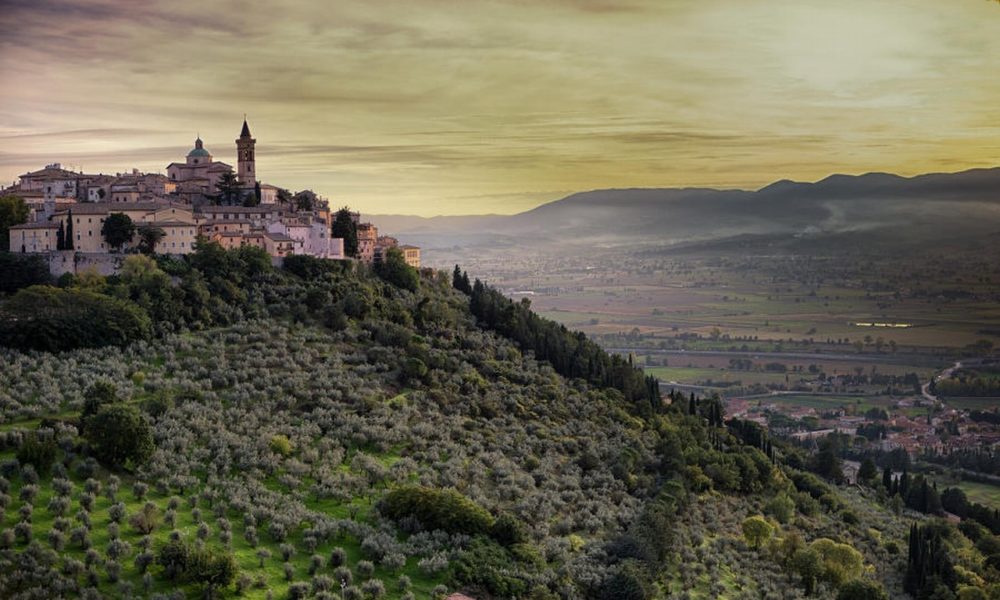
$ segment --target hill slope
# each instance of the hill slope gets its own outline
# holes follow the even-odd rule
[[[47,353],[0,350],[0,485],[4,524],[0,534],[0,591],[6,597],[155,595],[171,592],[272,597],[335,597],[344,583],[344,597],[429,598],[457,588],[483,598],[802,597],[807,589],[824,598],[856,584],[900,592],[907,559],[899,551],[914,513],[904,519],[876,502],[873,489],[849,493],[800,470],[807,458],[793,448],[779,448],[751,424],[725,423],[719,402],[675,396],[662,404],[624,360],[608,357],[582,337],[540,318],[478,283],[466,294],[452,290],[446,277],[427,272],[412,292],[370,273],[306,259],[290,261],[283,272],[269,268],[252,250],[227,251],[208,245],[182,263],[133,259],[120,280],[68,282],[67,294],[88,285],[88,294],[124,297],[154,318],[155,337],[116,347]],[[96,426],[113,411],[136,411],[151,433],[152,454],[108,464]],[[985,578],[981,555],[969,550],[964,568]],[[30,326],[44,329],[60,312],[41,309]],[[197,296],[203,309],[180,313],[163,309],[178,299],[189,308]],[[15,318],[5,300],[0,319]]]

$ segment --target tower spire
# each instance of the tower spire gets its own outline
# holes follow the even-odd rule
[[[244,120],[240,136],[236,141],[237,149],[238,166],[237,173],[239,182],[245,187],[253,186],[256,182],[254,163],[254,148],[256,140],[252,138],[246,118],[244,114]]]

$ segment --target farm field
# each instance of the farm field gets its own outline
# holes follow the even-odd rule
[[[663,381],[685,384],[695,384],[706,381],[733,383],[740,382],[744,385],[756,383],[786,383],[786,375],[788,381],[794,381],[798,379],[799,375],[795,373],[777,373],[746,371],[736,371],[724,369],[712,368],[668,367],[649,367],[644,370]]]
[[[771,404],[806,407],[822,410],[829,410],[844,407],[853,407],[854,411],[858,413],[863,412],[875,407],[884,408],[886,403],[868,396],[791,394],[778,394],[759,399],[759,404]]]
[[[992,410],[1000,407],[1000,398],[996,397],[968,397],[956,398],[946,397],[942,399],[947,406],[963,410]]]
[[[648,260],[639,261],[626,254],[610,260],[614,268],[599,259],[581,260],[587,267],[551,269],[537,268],[528,276],[495,266],[484,273],[487,278],[506,289],[534,292],[529,296],[535,311],[595,335],[639,330],[642,334],[662,336],[691,333],[707,336],[716,328],[722,337],[749,337],[761,340],[813,339],[816,343],[847,338],[851,343],[871,337],[870,347],[880,336],[884,342],[917,349],[963,347],[988,334],[1000,321],[1000,310],[995,303],[937,296],[924,292],[907,297],[895,293],[896,288],[885,285],[884,277],[893,276],[908,285],[914,283],[906,274],[908,269],[920,274],[922,263],[871,266],[868,271],[855,271],[831,261],[818,261],[807,268],[790,257],[775,259],[701,257],[663,258],[651,269]],[[992,291],[989,284],[963,280],[963,291]],[[951,282],[928,282],[928,288],[946,288]],[[823,277],[822,268],[830,268],[831,276]]]
[[[991,485],[991,484],[966,481],[962,481],[954,486],[964,491],[969,501],[979,503],[996,509],[1000,509],[1000,486]]]

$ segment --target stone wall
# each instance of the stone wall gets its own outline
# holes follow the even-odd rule
[[[55,251],[48,254],[49,270],[54,277],[58,277],[65,273],[77,274],[87,270],[94,270],[98,273],[105,276],[114,274],[120,267],[126,255],[105,253],[80,253],[70,250],[68,251]]]

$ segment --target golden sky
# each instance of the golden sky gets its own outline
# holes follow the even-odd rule
[[[573,192],[597,188],[697,186],[757,188],[779,178],[815,180],[834,172],[888,171],[906,175],[998,165],[1000,154],[1000,3],[985,0],[385,0],[309,2],[0,0],[0,182],[55,161],[91,172],[160,171],[186,154],[198,132],[217,159],[235,165],[235,140],[246,112],[257,144],[257,174],[267,182],[296,190],[306,188],[365,212],[429,215],[518,212]]]

